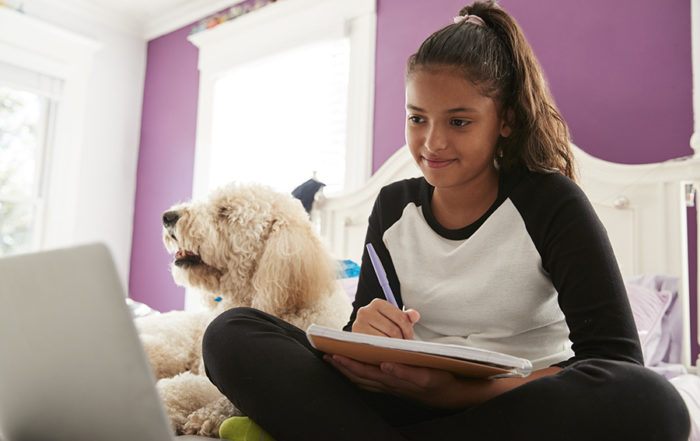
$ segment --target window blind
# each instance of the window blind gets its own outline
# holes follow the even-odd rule
[[[60,100],[62,95],[63,81],[59,79],[17,66],[8,63],[0,62],[0,85],[4,85],[15,89],[19,89],[36,94],[54,101]]]

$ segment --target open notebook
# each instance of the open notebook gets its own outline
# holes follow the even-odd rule
[[[467,346],[391,338],[343,331],[312,324],[307,330],[307,337],[312,345],[317,349],[330,354],[343,355],[356,360],[378,365],[382,362],[393,362],[416,366],[428,367],[446,370],[463,377],[478,378],[525,377],[531,373],[532,365],[529,360],[505,354]]]

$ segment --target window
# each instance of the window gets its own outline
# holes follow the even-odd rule
[[[83,130],[86,87],[94,55],[101,46],[93,40],[9,9],[0,7],[0,82],[0,255],[75,244],[76,222],[75,206],[79,192],[80,160],[83,146]],[[63,158],[59,167],[51,167],[51,158]]]
[[[213,188],[230,181],[261,182],[287,193],[314,175],[327,185],[326,194],[348,192],[362,185],[370,175],[373,113],[374,54],[376,25],[376,0],[287,0],[271,4],[252,13],[189,37],[199,48],[200,84],[193,193],[194,198],[204,196]]]
[[[317,179],[326,184],[325,192],[341,192],[345,185],[345,167],[349,41],[346,37],[296,47],[237,67],[226,73],[215,83],[210,177],[210,186],[215,187],[233,180],[241,182],[262,182],[280,191],[289,193],[298,185],[315,175]]]
[[[266,183],[285,193],[313,176],[326,184],[325,193],[349,192],[361,186],[370,177],[372,144],[376,18],[376,0],[286,0],[272,3],[251,13],[189,37],[190,41],[198,47],[200,78],[193,197],[203,197],[213,188],[229,181],[254,181]],[[185,310],[197,309],[196,296],[187,288]]]
[[[38,93],[4,85],[0,77],[0,256],[22,252],[28,252],[39,248],[41,241],[41,219],[45,208],[43,203],[45,174],[46,142],[49,132],[49,116],[51,112],[52,102],[49,98]]]
[[[0,256],[37,250],[42,246],[43,223],[46,206],[45,202],[47,161],[56,105],[60,97],[63,85],[62,81],[53,77],[5,63],[0,62]]]

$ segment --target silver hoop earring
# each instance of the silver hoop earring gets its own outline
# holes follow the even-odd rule
[[[493,163],[494,167],[496,170],[500,170],[503,157],[503,151],[502,149],[498,149],[494,154]]]

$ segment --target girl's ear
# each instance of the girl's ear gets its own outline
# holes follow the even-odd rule
[[[504,116],[501,120],[500,135],[501,137],[506,138],[512,133],[512,124],[514,116],[513,110],[509,108],[504,112]]]

